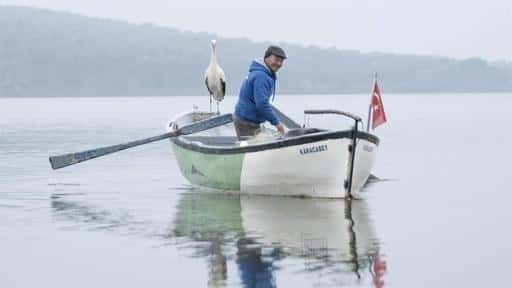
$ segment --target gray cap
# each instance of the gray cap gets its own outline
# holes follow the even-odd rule
[[[271,55],[274,55],[280,57],[284,59],[288,58],[287,57],[284,50],[281,48],[277,46],[269,46],[265,52],[265,54],[264,58],[266,58]]]

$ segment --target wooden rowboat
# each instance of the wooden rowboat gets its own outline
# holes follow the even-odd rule
[[[333,114],[352,118],[355,124],[352,129],[336,130],[329,130],[311,127],[303,128],[282,114],[280,118],[289,131],[282,135],[271,129],[265,129],[255,137],[238,140],[233,123],[229,123],[194,134],[181,136],[170,139],[182,175],[193,185],[219,190],[249,194],[328,198],[363,197],[361,190],[370,175],[374,163],[379,140],[375,135],[359,130],[363,123],[359,117],[346,112],[334,110],[306,110],[304,114]],[[218,114],[207,112],[193,111],[176,116],[169,124],[169,132],[177,131],[180,127],[213,117]]]

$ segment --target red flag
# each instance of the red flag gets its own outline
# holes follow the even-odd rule
[[[375,80],[373,89],[372,94],[371,104],[372,116],[372,129],[374,129],[378,126],[386,122],[387,118],[385,113],[380,90],[376,80]]]

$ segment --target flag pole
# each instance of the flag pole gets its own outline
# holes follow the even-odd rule
[[[370,130],[370,122],[372,110],[372,102],[375,85],[375,84],[377,80],[377,72],[375,72],[374,75],[374,79],[373,84],[371,90],[371,95],[369,107],[368,111],[367,126],[367,132],[371,131]]]
[[[370,126],[370,122],[371,112],[372,106],[370,102],[368,110],[367,129],[367,132],[369,132]]]

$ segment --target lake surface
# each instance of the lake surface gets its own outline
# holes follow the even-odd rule
[[[0,287],[333,287],[508,287],[512,249],[510,176],[512,137],[511,94],[383,94],[388,122],[374,131],[381,140],[374,174],[385,180],[366,187],[369,199],[350,201],[216,195],[192,188],[180,174],[168,141],[153,143],[55,171],[50,168],[48,156],[125,142],[162,133],[171,117],[196,105],[207,110],[208,97],[60,98],[0,99]],[[274,104],[302,124],[302,109],[326,108],[350,111],[366,117],[369,95],[309,96],[278,96]],[[332,127],[348,124],[331,118],[310,119],[311,124]],[[230,112],[236,99],[228,96],[220,109]]]

